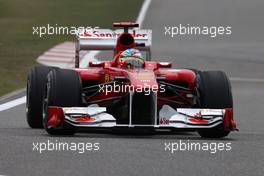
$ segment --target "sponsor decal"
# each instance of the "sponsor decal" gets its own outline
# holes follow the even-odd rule
[[[85,31],[81,33],[80,32],[80,36],[86,37],[89,38],[116,38],[120,36],[123,32],[124,31],[117,31],[105,30],[107,31],[101,30],[102,31],[96,30],[92,30],[94,31]],[[148,38],[148,34],[147,33],[143,33],[142,31],[142,33],[138,32],[135,30],[133,30],[131,34],[131,31],[130,34],[135,38],[146,39]]]
[[[105,76],[105,82],[109,82],[110,80],[110,75],[106,73]]]

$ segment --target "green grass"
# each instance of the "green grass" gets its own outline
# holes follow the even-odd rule
[[[135,21],[136,17],[141,6],[142,0],[0,0],[0,96],[12,91],[26,86],[26,76],[29,70],[32,66],[37,65],[36,58],[46,50],[58,43],[69,40],[73,40],[73,36],[67,35],[47,35],[41,38],[32,34],[33,31],[32,26],[48,26],[46,24],[62,26],[98,26],[102,28],[108,28],[112,27],[112,22],[117,21]]]

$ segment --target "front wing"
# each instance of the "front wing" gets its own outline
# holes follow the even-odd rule
[[[221,125],[227,130],[236,130],[236,124],[233,118],[233,108],[219,109],[204,109],[182,108],[173,109],[173,108],[167,105],[164,105],[159,112],[159,118],[154,125],[130,124],[116,124],[116,118],[107,112],[105,107],[92,106],[86,107],[62,107],[50,106],[48,109],[47,128],[61,128],[65,125],[70,125],[77,128],[87,128],[94,127],[105,128],[126,127],[130,128],[135,127],[142,127],[165,128],[190,129],[200,129],[213,128]]]

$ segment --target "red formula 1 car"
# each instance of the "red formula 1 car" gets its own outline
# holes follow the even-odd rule
[[[29,74],[27,85],[27,121],[30,127],[35,128],[44,127],[50,135],[69,135],[84,129],[97,128],[117,129],[125,128],[163,129],[196,131],[203,137],[219,138],[227,136],[229,132],[236,129],[236,125],[233,119],[233,106],[230,82],[226,74],[220,71],[202,71],[187,69],[172,68],[172,64],[167,62],[154,62],[150,60],[151,30],[134,29],[139,25],[131,22],[119,22],[113,26],[125,28],[113,31],[102,29],[80,32],[77,36],[75,69],[63,69],[52,67],[34,67]],[[113,50],[114,54],[113,59],[109,61],[90,62],[88,68],[79,68],[79,50]]]

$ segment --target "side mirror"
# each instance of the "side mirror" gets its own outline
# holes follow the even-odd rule
[[[105,65],[105,63],[103,62],[97,62],[99,61],[96,62],[92,61],[94,62],[89,62],[89,67],[104,67]]]
[[[157,65],[158,68],[172,68],[172,63],[168,62],[158,62]]]

